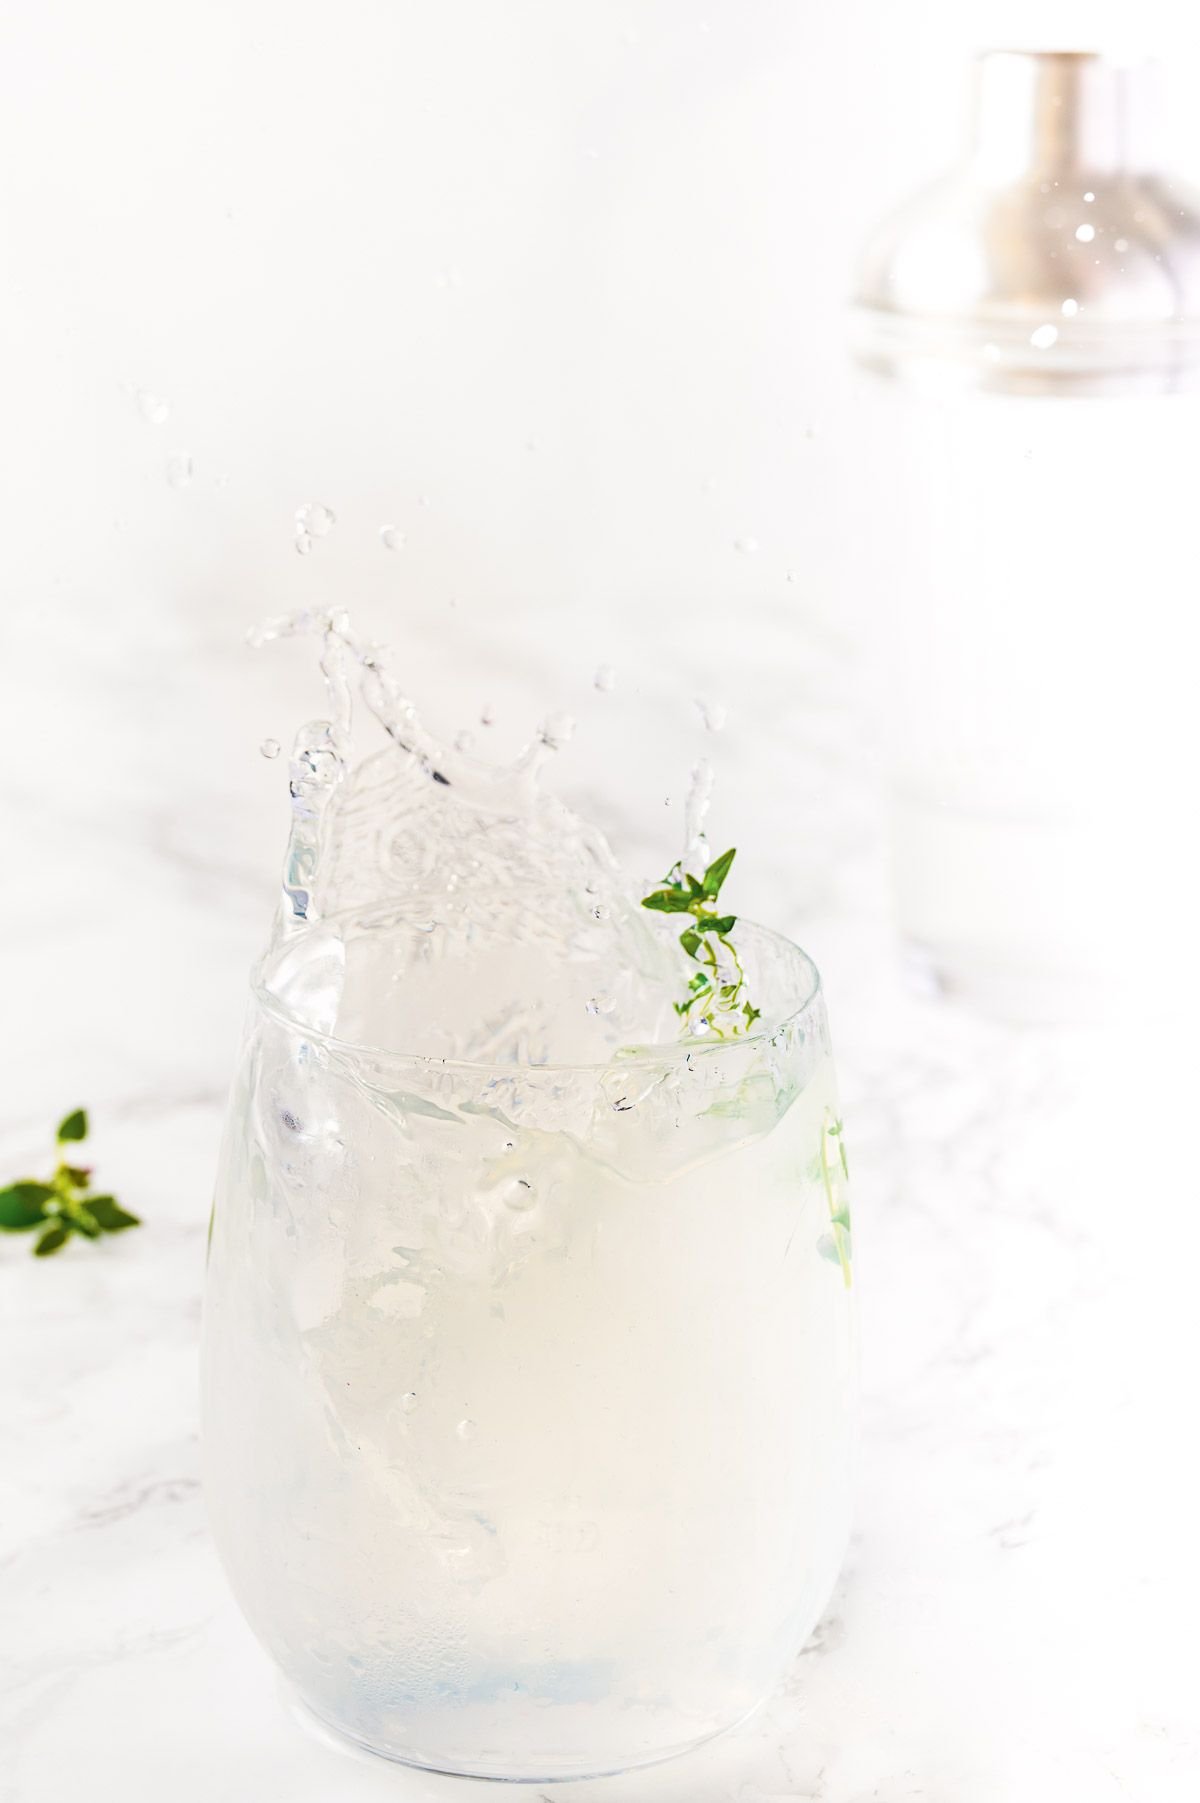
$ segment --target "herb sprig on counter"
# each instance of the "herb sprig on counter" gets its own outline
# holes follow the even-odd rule
[[[696,1029],[712,1031],[717,1038],[734,1037],[746,1033],[761,1014],[744,995],[745,971],[729,936],[736,924],[736,915],[717,913],[716,903],[737,851],[733,847],[712,861],[699,879],[675,863],[659,887],[641,899],[642,907],[656,912],[686,914],[692,917],[680,935],[680,943],[688,956],[700,966],[690,980],[686,999],[674,1005],[676,1013]],[[727,965],[723,969],[718,944],[726,955]]]
[[[77,1109],[62,1119],[55,1137],[60,1158],[49,1180],[20,1179],[0,1190],[0,1230],[11,1232],[38,1231],[33,1249],[35,1256],[42,1257],[58,1252],[74,1234],[92,1240],[142,1224],[138,1217],[122,1208],[112,1195],[92,1193],[92,1168],[71,1162],[69,1149],[87,1138],[88,1122],[85,1110]]]

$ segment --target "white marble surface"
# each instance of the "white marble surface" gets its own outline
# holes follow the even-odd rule
[[[691,1759],[625,1779],[550,1788],[572,1803],[867,1803],[1172,1803],[1197,1796],[1195,1402],[1195,1105],[1187,1047],[1123,1022],[1086,1035],[999,1027],[899,984],[884,921],[877,798],[848,650],[792,595],[744,603],[737,659],[723,671],[731,724],[712,747],[720,772],[715,832],[742,845],[740,902],[803,935],[825,968],[852,1146],[865,1353],[864,1441],[857,1532],[834,1604],[782,1690],[746,1727]],[[456,1803],[487,1788],[357,1759],[297,1726],[227,1592],[205,1527],[197,1439],[196,1353],[208,1194],[247,965],[266,923],[283,828],[283,764],[260,762],[254,746],[313,708],[304,652],[240,650],[241,603],[126,621],[116,645],[67,600],[53,613],[10,616],[9,650],[40,676],[13,700],[16,727],[37,725],[51,692],[71,705],[3,797],[13,877],[5,893],[3,1175],[36,1168],[61,1110],[87,1104],[99,1174],[146,1223],[118,1240],[35,1263],[22,1239],[0,1241],[0,1656],[0,1796],[4,1803],[160,1803],[351,1803],[358,1799]],[[563,791],[603,810],[632,869],[654,870],[673,843],[682,772],[701,740],[686,697],[717,679],[703,652],[680,647],[668,610],[620,609],[583,649],[533,608],[503,623],[461,601],[404,625],[421,682],[451,725],[493,701],[498,740],[512,742],[546,696],[578,702],[582,733],[559,771]],[[595,695],[590,671],[602,653],[619,668],[613,696]],[[380,606],[366,624],[398,637],[399,612]]]

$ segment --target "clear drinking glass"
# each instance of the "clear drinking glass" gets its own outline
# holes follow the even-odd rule
[[[819,1618],[848,1535],[855,1351],[845,1160],[820,979],[807,956],[775,934],[739,924],[741,955],[770,1030],[733,1040],[642,1048],[597,1067],[465,1063],[346,1042],[321,1029],[322,962],[334,950],[342,982],[367,982],[390,935],[408,957],[416,927],[378,907],[323,924],[319,951],[282,948],[260,966],[234,1089],[209,1247],[204,1367],[207,1486],[213,1529],[241,1608],[297,1695],[322,1722],[373,1751],[421,1766],[491,1777],[545,1781],[610,1772],[676,1754],[739,1721],[770,1691]]]

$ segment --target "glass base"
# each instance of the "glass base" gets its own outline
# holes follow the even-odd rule
[[[304,1730],[337,1751],[371,1763],[378,1760],[440,1775],[516,1784],[543,1785],[614,1777],[626,1772],[653,1767],[687,1755],[737,1729],[752,1718],[767,1700],[765,1696],[732,1721],[690,1740],[649,1754],[622,1757],[615,1764],[605,1760],[542,1766],[530,1771],[499,1770],[495,1766],[463,1762],[415,1749],[403,1752],[370,1744],[326,1719],[284,1681],[280,1684],[281,1694],[288,1711]]]

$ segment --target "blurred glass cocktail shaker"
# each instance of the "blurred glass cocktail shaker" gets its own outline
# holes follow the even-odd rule
[[[871,373],[865,478],[889,561],[874,638],[885,656],[896,900],[900,928],[945,985],[1016,1018],[1105,1013],[1136,996],[1156,1008],[1194,987],[1200,966],[1200,859],[1193,850],[1200,740],[1193,638],[1197,503],[1194,452],[1200,433],[1200,205],[1158,169],[1144,128],[1155,110],[1153,72],[1116,67],[1093,54],[1001,52],[977,59],[972,140],[963,163],[875,232],[862,260],[854,319],[856,358]]]

